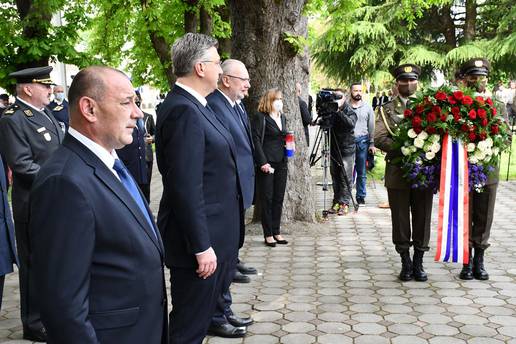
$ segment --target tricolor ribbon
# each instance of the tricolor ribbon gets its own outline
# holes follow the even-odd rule
[[[461,141],[453,138],[446,134],[443,140],[442,150],[441,171],[438,216],[437,248],[435,260],[445,262],[460,262],[467,265],[469,258],[469,195],[468,172],[468,163],[467,152]]]

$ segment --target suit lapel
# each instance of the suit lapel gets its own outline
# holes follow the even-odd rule
[[[162,241],[157,238],[158,232],[153,223],[154,229],[149,228],[148,222],[145,218],[136,202],[123,185],[114,175],[102,161],[86,147],[70,135],[67,135],[63,143],[65,145],[75,152],[89,165],[94,169],[95,176],[126,206],[143,229],[146,234],[162,255],[163,253],[163,246],[161,242]],[[147,210],[151,219],[153,218],[147,205]],[[156,229],[155,233],[151,232]],[[141,197],[143,197],[140,192]]]

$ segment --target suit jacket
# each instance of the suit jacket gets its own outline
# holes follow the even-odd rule
[[[2,163],[3,165],[1,154],[0,157],[0,191],[1,195],[0,214],[0,276],[13,272],[13,264],[18,264],[15,242],[14,230],[14,226],[8,201],[7,190],[7,182]],[[0,294],[0,301],[2,297]]]
[[[187,91],[176,85],[160,106],[157,117],[156,146],[156,155],[158,167],[163,179],[163,192],[158,215],[158,225],[164,240],[167,266],[174,267],[196,268],[198,264],[195,255],[212,247],[216,254],[219,262],[236,259],[238,251],[240,234],[239,215],[239,199],[235,145],[231,135],[211,110],[204,106]]]
[[[117,150],[117,154],[138,184],[147,184],[150,182],[148,176],[148,167],[146,161],[146,155],[145,130],[140,130],[138,127],[134,128],[132,133],[133,141],[129,144],[122,148]]]
[[[267,163],[274,162],[285,162],[286,160],[284,151],[285,149],[286,121],[285,117],[282,113],[281,118],[282,128],[281,130],[273,119],[267,114],[259,112],[254,117],[252,126],[254,146],[255,146],[255,160],[258,167],[262,166]]]
[[[154,118],[151,114],[147,113],[144,112],[144,116],[143,120],[145,125],[145,130],[147,135],[153,137],[155,136],[156,128]],[[145,147],[145,160],[148,162],[153,162],[154,160],[154,153],[153,149],[152,144],[147,144],[146,142]]]
[[[254,194],[255,172],[253,154],[252,139],[248,120],[240,110],[233,108],[229,102],[218,89],[207,97],[208,104],[213,110],[218,118],[230,132],[236,145],[236,157],[238,170],[239,188],[241,193],[243,205],[243,209],[249,208],[252,204]],[[239,106],[237,103],[235,106]]]
[[[48,106],[48,107],[52,112],[56,120],[64,124],[65,128],[68,129],[69,125],[69,104],[67,100],[63,100],[62,104],[58,104],[54,99]]]
[[[101,344],[117,344],[166,343],[166,296],[163,267],[163,246],[156,227],[151,227],[134,199],[113,172],[92,152],[72,136],[67,135],[62,145],[43,167],[35,181],[31,196],[29,231],[33,254],[33,268],[37,290],[36,296],[40,303],[42,321],[48,333],[48,343]],[[147,206],[151,219],[152,214]]]
[[[13,189],[12,194],[13,216],[15,221],[28,222],[29,193],[33,182],[42,165],[61,144],[64,134],[59,124],[48,109],[45,110],[46,115],[29,107],[17,99],[14,104],[7,109],[0,120],[0,152],[11,168],[13,173]]]

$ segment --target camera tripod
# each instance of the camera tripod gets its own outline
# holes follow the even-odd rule
[[[350,181],[348,180],[346,171],[342,161],[342,155],[338,146],[336,147],[337,155],[337,159],[331,155],[331,142],[330,135],[334,135],[331,129],[331,125],[327,125],[321,124],[318,130],[312,151],[309,158],[310,167],[312,167],[320,160],[322,160],[323,174],[322,188],[323,192],[323,206],[322,215],[325,219],[328,215],[326,193],[328,190],[329,181],[328,180],[328,169],[332,160],[339,168],[339,175],[344,181],[355,212],[358,212],[359,206],[353,197]],[[320,148],[321,154],[317,156]]]

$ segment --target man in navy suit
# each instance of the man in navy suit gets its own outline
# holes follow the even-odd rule
[[[170,344],[201,343],[207,332],[229,265],[236,259],[241,236],[240,230],[238,178],[237,173],[236,148],[231,135],[207,104],[205,97],[216,89],[221,69],[216,40],[206,35],[188,33],[174,43],[172,50],[173,67],[177,80],[175,86],[158,109],[156,139],[156,154],[158,166],[163,182],[163,194],[158,215],[158,225],[164,239],[166,263],[171,273],[171,296],[173,308],[170,314]]]
[[[55,118],[62,126],[63,130],[68,129],[69,125],[69,103],[65,98],[64,87],[60,85],[56,85],[53,90],[54,98],[48,106],[52,112]]]
[[[223,73],[219,81],[217,89],[207,97],[208,104],[213,110],[217,117],[230,132],[236,145],[236,155],[238,170],[239,190],[241,195],[240,202],[240,217],[241,235],[245,234],[245,210],[252,205],[254,193],[254,182],[255,178],[252,141],[249,121],[237,101],[241,101],[250,87],[250,81],[248,72],[244,64],[237,60],[228,59],[221,65]],[[241,318],[234,315],[230,308],[232,301],[229,286],[235,274],[237,261],[235,260],[229,268],[229,272],[223,287],[223,293],[218,302],[216,310],[208,333],[223,337],[243,337],[246,333],[246,327],[252,324],[253,320],[249,318]],[[240,242],[243,243],[243,237]]]
[[[164,249],[150,210],[135,182],[117,156],[115,150],[131,143],[136,121],[144,115],[135,104],[135,94],[130,81],[121,71],[107,67],[96,66],[84,69],[75,76],[69,92],[70,106],[70,127],[62,145],[40,170],[31,191],[29,231],[33,250],[33,265],[40,303],[42,320],[47,330],[49,343],[98,344],[142,344],[165,344],[167,327],[166,295],[163,266]]]

